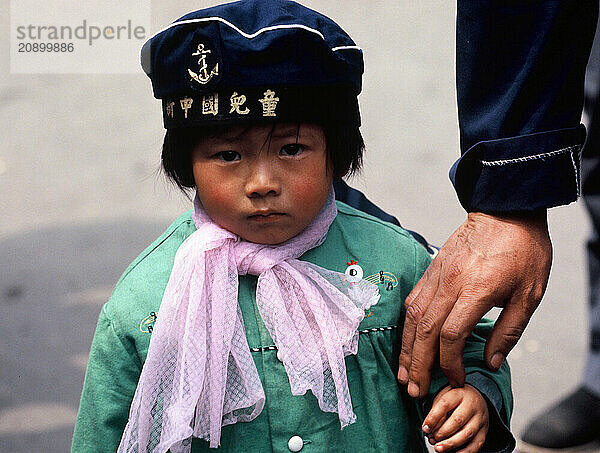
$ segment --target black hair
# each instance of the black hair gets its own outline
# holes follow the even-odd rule
[[[192,151],[203,138],[221,132],[225,132],[230,126],[203,125],[199,127],[192,127],[167,129],[162,148],[162,165],[166,176],[174,182],[184,193],[195,186],[192,168]],[[333,122],[326,119],[315,122],[323,128],[326,141],[327,158],[332,164],[334,177],[341,177],[354,174],[360,170],[365,147],[363,138],[360,132],[360,119],[355,115],[348,115],[345,121],[340,119],[339,111]]]

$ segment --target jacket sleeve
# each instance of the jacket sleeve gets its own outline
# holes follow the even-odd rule
[[[467,211],[498,212],[533,210],[572,202],[579,196],[580,154],[586,130],[580,125],[585,69],[596,26],[598,0],[536,0],[524,2],[509,0],[458,0],[456,52],[458,112],[459,116],[461,157],[450,170],[450,177],[462,205]]]
[[[141,364],[134,348],[118,335],[104,305],[101,312],[92,344],[72,444],[72,453],[97,453],[106,452],[114,453],[117,449],[128,418],[129,410],[141,369]]]

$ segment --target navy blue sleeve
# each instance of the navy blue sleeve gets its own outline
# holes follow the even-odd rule
[[[450,176],[462,205],[467,211],[500,212],[532,210],[565,204],[576,200],[579,194],[580,154],[586,131],[580,123],[583,102],[585,69],[596,26],[599,0],[458,0],[456,54],[458,107],[460,134],[461,158],[451,167]]]

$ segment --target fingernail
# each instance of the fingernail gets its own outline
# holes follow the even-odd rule
[[[428,439],[428,440],[431,445],[435,445],[435,438],[431,436]]]
[[[440,452],[444,451],[444,447],[442,445],[438,445],[434,447],[435,451]]]
[[[406,368],[402,366],[400,366],[398,372],[398,379],[402,384],[406,384],[408,380],[408,372]]]
[[[411,397],[417,398],[419,395],[419,389],[418,385],[411,381],[408,385],[408,392]]]
[[[430,428],[429,425],[425,424],[426,425],[423,425],[422,429],[425,433],[429,433],[430,432]]]
[[[499,369],[503,362],[505,358],[504,354],[498,352],[493,355],[491,361],[491,365],[495,370]]]

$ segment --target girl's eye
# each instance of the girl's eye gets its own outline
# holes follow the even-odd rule
[[[300,144],[294,143],[290,144],[288,144],[283,146],[281,149],[280,154],[286,156],[295,156],[301,153],[305,148],[305,146]]]
[[[237,161],[235,160],[240,160],[241,157],[239,153],[234,151],[222,151],[218,153],[217,152],[216,157],[223,161],[228,162]]]

